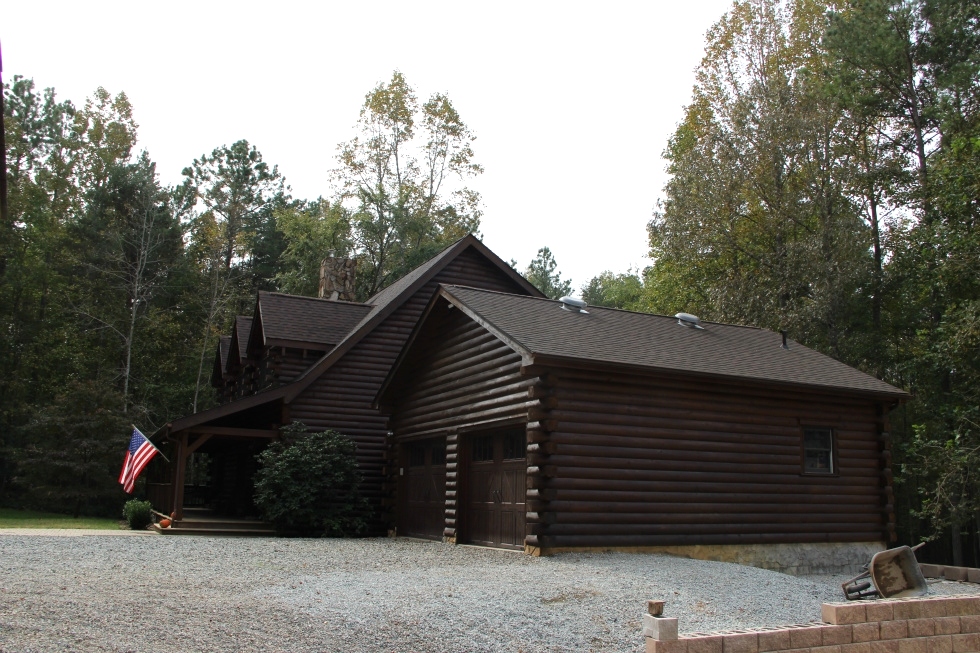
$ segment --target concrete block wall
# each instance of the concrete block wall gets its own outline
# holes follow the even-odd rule
[[[764,653],[771,652],[794,653],[980,653],[980,597],[932,597],[913,599],[893,599],[822,604],[822,622],[766,629],[716,633],[675,635],[677,626],[653,623],[667,618],[651,614],[644,617],[644,631],[647,653]]]

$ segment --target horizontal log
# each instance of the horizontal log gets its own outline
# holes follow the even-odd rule
[[[526,523],[526,531],[528,535],[540,536],[546,533],[549,527],[545,524],[541,523]]]
[[[536,421],[532,420],[527,423],[526,429],[529,434],[532,432],[543,432],[548,433],[557,430],[558,426],[558,421],[553,419],[547,419]]]
[[[560,474],[556,474],[556,478],[570,479],[643,482],[650,479],[655,474],[658,481],[671,481],[677,483],[761,483],[789,487],[806,485],[830,487],[839,492],[860,488],[877,488],[879,484],[878,478],[874,476],[839,477],[830,475],[779,473],[758,474],[747,470],[738,471],[682,470],[675,470],[666,465],[658,468],[651,465],[633,466],[629,468],[577,467],[561,464],[560,456],[552,456],[552,460],[560,470]],[[577,460],[570,462],[582,462]]]
[[[551,501],[558,497],[557,491],[550,489],[536,489],[528,489],[526,493],[526,498],[530,500],[534,499],[544,501]]]
[[[728,504],[756,505],[763,504],[787,504],[802,509],[807,506],[820,504],[842,506],[862,505],[854,499],[863,497],[867,499],[866,505],[879,505],[884,497],[883,492],[871,490],[859,495],[853,494],[827,493],[820,488],[788,488],[784,491],[774,492],[770,486],[766,492],[755,492],[735,491],[730,485],[717,492],[692,491],[688,492],[678,491],[675,483],[669,492],[626,490],[612,491],[606,488],[588,489],[548,489],[551,500],[574,504],[583,510],[608,511],[610,506],[644,504],[656,506],[677,506],[679,510],[688,505],[711,504],[719,505]]]
[[[424,405],[414,406],[409,410],[396,408],[393,417],[397,430],[403,430],[418,424],[431,424],[443,418],[466,414],[504,405],[509,405],[525,407],[528,402],[521,386],[513,383],[494,383],[491,390],[471,395],[466,395],[446,400],[433,401]]]
[[[689,419],[632,417],[609,412],[586,413],[559,409],[549,414],[567,425],[566,429],[571,433],[600,434],[620,434],[630,436],[656,435],[676,437],[683,435],[719,434],[708,439],[727,436],[730,441],[736,435],[740,440],[750,438],[756,443],[788,444],[788,438],[797,438],[797,445],[802,443],[803,429],[798,425],[790,427],[740,424],[729,421],[713,421]],[[870,451],[878,451],[869,432],[857,438],[847,438],[837,430],[836,437],[839,446],[855,446]]]
[[[533,431],[529,430],[526,433],[528,443],[539,443],[546,442],[550,440],[550,433],[544,431],[538,430]]]
[[[528,387],[528,397],[532,399],[537,399],[554,398],[554,388],[539,381]]]
[[[527,421],[532,422],[551,419],[554,417],[551,410],[541,405],[539,400],[530,400],[527,405]]]
[[[621,477],[628,472],[712,473],[732,475],[743,475],[747,474],[781,478],[798,477],[802,471],[801,461],[797,459],[791,463],[773,464],[762,463],[754,464],[736,461],[725,461],[724,457],[705,452],[703,460],[698,460],[694,452],[687,454],[682,453],[660,457],[642,456],[613,458],[572,456],[565,453],[565,448],[560,448],[561,453],[550,456],[550,462],[568,470],[563,476],[592,478],[601,473],[607,473],[610,478]],[[878,473],[873,460],[861,469],[855,461],[846,468],[852,472],[859,469],[859,473],[842,474],[838,476],[812,474],[807,477],[828,477],[837,479],[840,484],[864,483]]]
[[[824,484],[808,482],[814,477],[796,477],[796,483],[790,483],[785,480],[771,481],[757,477],[733,479],[721,478],[717,474],[689,475],[684,476],[659,474],[657,479],[651,479],[649,473],[645,473],[617,479],[601,475],[590,478],[572,478],[564,476],[549,479],[550,486],[562,493],[567,489],[612,492],[675,492],[689,485],[691,490],[699,492],[760,493],[788,492],[815,495],[829,491],[836,495],[849,497],[860,496],[879,496],[881,489],[874,479],[864,486],[830,487]]]
[[[393,412],[400,414],[405,413],[415,413],[438,402],[458,401],[472,395],[491,391],[495,388],[506,385],[517,387],[526,395],[527,381],[515,373],[515,365],[500,365],[498,361],[490,361],[481,366],[469,367],[451,374],[447,371],[439,371],[443,374],[437,378],[438,383],[429,383],[430,388],[416,381],[416,377],[411,377],[411,385],[397,392],[389,392],[393,397],[391,401]]]
[[[527,454],[536,454],[549,455],[554,453],[556,449],[556,446],[554,442],[545,442],[541,443],[531,443],[527,445]]]
[[[862,534],[869,536],[867,542],[875,539],[872,534],[880,533],[884,527],[883,523],[863,523],[857,524],[795,523],[783,524],[771,522],[765,523],[674,524],[642,523],[625,524],[567,523],[558,522],[547,526],[549,534],[588,535],[669,535],[728,535],[761,536],[780,533],[810,533],[815,536],[828,537],[828,541],[834,541],[838,538],[849,535]]]
[[[798,433],[775,436],[764,436],[726,432],[711,432],[682,429],[676,430],[662,429],[657,426],[641,429],[632,427],[627,429],[602,425],[567,424],[552,434],[554,441],[581,448],[571,450],[592,456],[596,451],[614,448],[626,450],[635,449],[666,448],[682,450],[703,449],[736,453],[751,451],[758,454],[800,455],[803,434]],[[842,445],[838,442],[838,453],[873,458],[878,455],[875,445],[869,441],[856,446]]]
[[[527,469],[527,477],[538,477],[551,478],[556,475],[557,468],[552,465],[547,465],[543,466],[529,466]]]
[[[534,512],[528,511],[526,514],[526,523],[536,523],[549,524],[554,523],[556,519],[556,515],[551,512]]]
[[[607,387],[580,392],[556,391],[563,409],[572,412],[603,414],[608,413],[645,419],[668,419],[718,421],[743,425],[765,425],[784,428],[798,428],[802,422],[821,423],[839,430],[852,430],[871,433],[876,432],[873,415],[873,404],[869,402],[851,412],[841,413],[840,406],[832,405],[814,407],[812,402],[802,398],[798,405],[785,400],[769,405],[760,405],[755,395],[747,393],[741,397],[728,400],[714,393],[701,390],[685,392],[674,389],[661,388],[648,394],[636,393],[636,388],[622,387],[614,389]]]
[[[553,517],[550,523],[588,527],[606,527],[613,531],[635,526],[652,525],[665,528],[679,526],[695,528],[706,527],[730,528],[735,532],[743,528],[750,530],[761,524],[771,528],[786,529],[818,528],[827,530],[866,529],[876,526],[880,528],[885,522],[881,513],[873,509],[860,513],[851,514],[834,512],[832,507],[821,506],[826,512],[814,512],[810,510],[795,512],[763,512],[747,507],[751,512],[734,511],[722,513],[690,512],[659,512],[639,513],[613,512],[607,513],[555,511],[552,505],[547,513]]]

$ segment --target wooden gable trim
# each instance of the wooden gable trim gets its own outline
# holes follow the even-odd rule
[[[170,433],[175,433],[205,424],[209,421],[230,415],[243,410],[282,400],[285,389],[289,386],[282,386],[224,404],[184,417],[169,423],[157,430],[154,435],[165,432]]]
[[[255,359],[261,358],[261,352],[266,345],[262,316],[261,290],[256,297],[256,304],[253,316],[253,320],[248,342],[246,345],[246,352],[250,355],[247,357]],[[256,351],[259,355],[254,355]]]

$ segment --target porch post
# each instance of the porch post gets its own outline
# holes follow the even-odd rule
[[[188,435],[186,431],[182,433],[177,445],[177,452],[175,464],[174,482],[174,504],[175,518],[180,521],[183,517],[184,483],[185,477],[186,465],[188,454]]]

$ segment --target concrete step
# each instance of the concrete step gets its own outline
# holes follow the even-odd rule
[[[251,536],[275,536],[275,529],[273,525],[255,518],[241,518],[218,516],[214,515],[212,511],[203,509],[184,509],[184,519],[176,520],[169,528],[161,528],[158,523],[154,525],[154,530],[164,535]]]
[[[253,530],[274,531],[274,525],[258,520],[250,520],[225,518],[212,518],[210,519],[188,519],[178,520],[173,526],[173,528],[186,529],[240,529]]]
[[[185,528],[177,527],[161,528],[158,524],[154,524],[152,529],[163,535],[172,536],[224,536],[247,537],[272,537],[276,535],[272,528],[265,529],[247,528]]]

